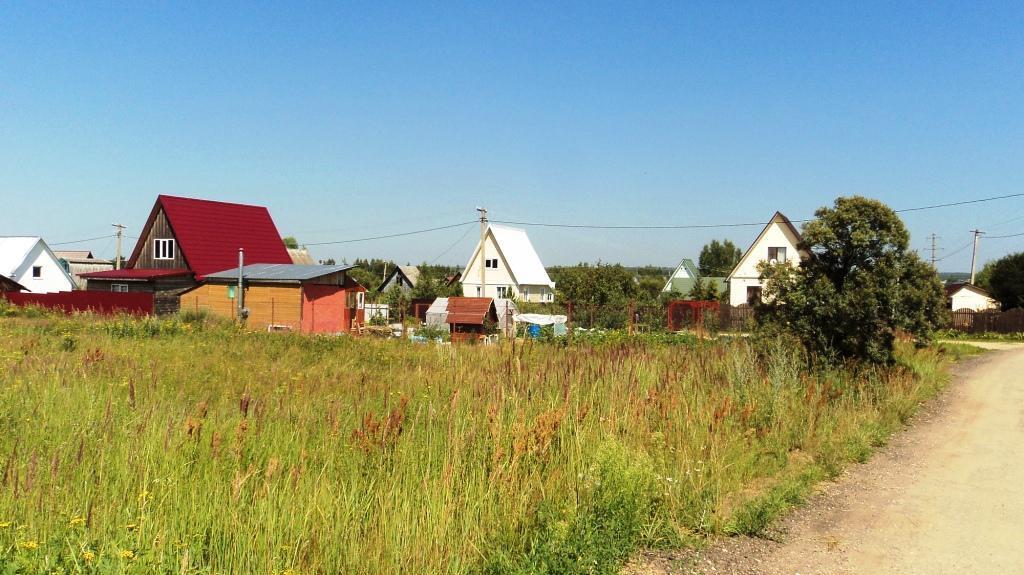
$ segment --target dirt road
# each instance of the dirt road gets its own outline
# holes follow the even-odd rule
[[[848,471],[780,525],[784,535],[781,543],[751,538],[732,538],[721,541],[696,555],[650,557],[635,573],[810,575],[861,574],[1024,574],[1024,346],[993,345],[996,349],[961,369],[948,391],[923,411],[913,426],[867,463]]]

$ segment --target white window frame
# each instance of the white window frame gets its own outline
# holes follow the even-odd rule
[[[768,247],[768,261],[770,262],[774,260],[777,263],[782,263],[786,261],[788,255],[788,251],[786,247],[773,247]],[[775,252],[775,257],[772,257],[772,253],[773,249]]]
[[[116,284],[111,284],[111,292],[123,293],[127,293],[129,290],[129,286],[126,284],[118,284],[114,283]]]
[[[505,299],[507,296],[509,289],[505,286],[497,286],[497,297],[500,299]]]
[[[154,259],[159,260],[171,260],[175,259],[175,252],[176,248],[174,239],[154,239],[153,252]]]

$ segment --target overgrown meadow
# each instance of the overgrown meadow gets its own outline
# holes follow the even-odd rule
[[[681,338],[613,338],[597,343],[451,347],[379,340],[253,333],[195,321],[45,317],[0,319],[0,573],[383,573],[615,573],[637,548],[691,545],[710,534],[756,532],[805,493],[810,483],[835,474],[845,462],[862,460],[942,384],[945,355],[935,350],[902,350],[901,366],[888,370],[807,372],[805,359],[784,343],[754,341],[706,342]]]

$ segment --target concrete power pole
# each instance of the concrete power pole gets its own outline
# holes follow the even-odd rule
[[[929,236],[931,242],[931,246],[930,250],[931,254],[931,264],[933,268],[936,268],[937,258],[937,240],[941,238],[934,233]]]
[[[979,240],[980,236],[985,233],[976,229],[971,231],[974,235],[974,239],[972,255],[971,266],[971,273],[970,282],[973,286],[975,282],[976,259]]]
[[[121,256],[122,252],[122,242],[123,232],[126,226],[116,223],[111,225],[116,228],[116,253],[114,265],[116,270],[120,269]]]
[[[486,266],[485,251],[485,242],[488,219],[487,218],[487,209],[480,207],[475,208],[480,214],[480,290],[479,297],[486,297],[485,286],[485,270]]]
[[[237,311],[238,321],[244,324],[246,319],[246,314],[244,304],[244,249],[239,247],[238,256],[238,273],[236,293]]]

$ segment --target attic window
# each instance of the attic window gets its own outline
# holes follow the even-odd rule
[[[498,261],[497,257],[492,259],[486,259],[485,262],[485,266],[486,268],[490,268],[497,269],[498,265]]]
[[[768,247],[768,260],[771,262],[782,262],[786,261],[786,247]]]
[[[156,239],[154,242],[154,259],[161,260],[173,260],[175,256],[175,239]]]
[[[42,266],[33,266],[32,269],[32,277],[35,278],[41,278],[42,272]]]

